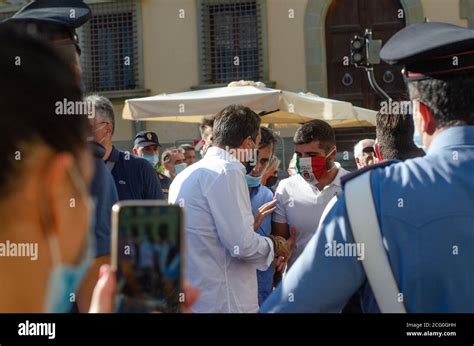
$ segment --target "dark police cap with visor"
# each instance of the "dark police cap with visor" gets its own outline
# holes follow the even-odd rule
[[[145,147],[153,145],[160,146],[161,146],[158,140],[158,137],[156,133],[151,131],[142,131],[138,133],[137,133],[135,137],[134,144],[135,147]]]
[[[474,73],[474,31],[469,29],[450,24],[437,22],[425,22],[411,25],[403,29],[397,33],[385,44],[380,53],[381,59],[392,65],[404,65],[402,73],[406,82],[413,81],[431,79],[441,79],[457,75]]]
[[[78,52],[80,53],[79,41],[76,29],[88,21],[91,17],[91,8],[81,0],[34,0],[22,8],[15,14],[4,22],[13,23],[24,26],[27,32],[31,34],[38,34],[57,44],[74,44]]]

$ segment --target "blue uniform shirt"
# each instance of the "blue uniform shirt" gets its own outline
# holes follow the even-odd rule
[[[265,271],[261,271],[257,270],[258,296],[258,301],[260,307],[272,291],[273,285],[273,272],[274,274],[273,266],[271,266]],[[273,194],[270,189],[262,185],[257,186],[259,187],[250,188],[250,197],[251,203],[252,213],[255,214],[256,210],[264,204],[271,201],[273,198]],[[263,236],[269,236],[271,233],[271,216],[267,216],[264,220],[261,225],[257,231],[257,233]]]
[[[144,159],[136,157],[129,153],[122,152],[113,147],[111,154],[107,162],[115,163],[111,172],[114,179],[120,201],[121,200],[157,199],[164,199],[164,196],[158,180],[156,172],[149,162]]]
[[[377,214],[390,264],[408,312],[474,312],[474,126],[459,126],[444,130],[433,141],[425,157],[409,160],[372,171],[371,183]],[[355,292],[360,289],[362,294],[362,308],[364,312],[380,312],[366,278],[362,264],[356,257],[325,256],[325,244],[335,241],[342,244],[354,242],[346,211],[345,194],[343,193],[286,277],[262,307],[262,312],[339,312]]]
[[[168,200],[169,190],[171,183],[171,179],[165,175],[161,173],[157,172],[157,174],[160,184],[162,190],[164,195],[164,199],[167,200]]]
[[[113,177],[107,169],[102,159],[95,157],[95,171],[91,186],[91,194],[95,202],[95,222],[94,229],[95,235],[96,257],[107,255],[110,253],[111,235],[111,213],[112,207],[118,200],[118,196]]]

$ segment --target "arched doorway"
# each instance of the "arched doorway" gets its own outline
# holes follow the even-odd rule
[[[380,108],[380,99],[370,86],[364,69],[344,65],[344,57],[350,57],[350,40],[355,34],[363,35],[366,28],[372,29],[374,39],[381,39],[384,45],[390,37],[405,26],[406,20],[406,14],[400,0],[333,0],[327,11],[325,27],[326,37],[327,85],[329,98],[348,101],[355,105],[376,110]],[[400,67],[393,67],[383,63],[375,66],[375,74],[377,82],[395,100],[402,98],[407,92],[400,71]]]

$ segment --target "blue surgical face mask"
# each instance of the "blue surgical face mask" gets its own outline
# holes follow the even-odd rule
[[[77,295],[77,290],[80,283],[84,277],[92,262],[93,237],[90,236],[94,227],[88,230],[85,241],[85,245],[81,252],[79,263],[74,266],[61,263],[61,256],[59,244],[57,237],[50,235],[48,239],[53,264],[53,268],[50,273],[48,283],[46,295],[46,312],[55,313],[67,313],[71,311],[72,303]],[[77,172],[71,173],[71,178],[79,191],[83,191],[84,197],[89,206],[90,221],[90,225],[94,226],[94,205],[91,199],[85,194],[86,188],[84,183]]]
[[[259,186],[261,183],[262,178],[263,176],[256,177],[252,176],[249,174],[248,173],[245,177],[248,187],[251,188]]]
[[[159,161],[159,155],[157,152],[156,154],[142,153],[142,158],[144,158],[146,160],[155,168]]]
[[[187,164],[186,163],[182,163],[175,166],[175,171],[174,175],[176,176],[177,175],[184,170],[187,166]]]
[[[53,313],[68,313],[71,311],[72,303],[76,300],[71,298],[77,296],[77,290],[81,282],[90,266],[91,260],[85,256],[77,266],[72,266],[61,264],[55,264],[50,274],[47,291],[46,304],[46,312]],[[52,245],[58,242],[57,239],[50,239],[50,247],[52,247],[51,251],[56,251],[59,253],[59,250],[54,250],[54,246],[59,248],[59,245]]]

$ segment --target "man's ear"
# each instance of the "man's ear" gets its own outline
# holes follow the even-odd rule
[[[421,122],[421,130],[429,135],[433,135],[436,130],[437,126],[437,122],[432,113],[431,109],[427,106],[421,102],[418,102],[419,112],[422,121]]]
[[[240,147],[244,149],[251,148],[252,146],[251,144],[252,140],[251,136],[249,136],[243,140],[240,146]]]
[[[355,157],[355,161],[358,167],[360,164],[360,159],[357,157]]]
[[[132,150],[133,155],[136,156],[140,156],[139,154],[139,150],[137,148],[133,147]]]
[[[384,160],[380,146],[378,143],[375,143],[374,146],[375,155],[376,155],[378,162],[380,162],[384,161]]]
[[[112,123],[107,123],[106,126],[107,134],[111,135],[109,136],[112,137],[113,133],[113,127]]]

